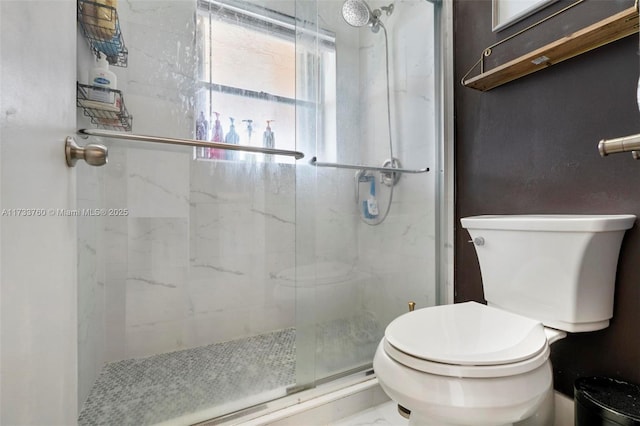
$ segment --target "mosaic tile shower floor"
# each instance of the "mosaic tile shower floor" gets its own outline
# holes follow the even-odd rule
[[[290,328],[271,333],[138,359],[132,359],[110,363],[105,366],[92,388],[80,414],[78,422],[80,426],[91,425],[149,425],[251,395],[289,386],[295,383],[295,328]]]

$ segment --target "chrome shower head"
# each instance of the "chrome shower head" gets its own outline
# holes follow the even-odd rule
[[[378,9],[372,10],[364,0],[346,0],[343,5],[342,12],[344,20],[351,26],[358,27],[369,26],[374,33],[377,33],[381,27],[384,28],[381,19],[382,11],[386,12],[386,16],[390,16],[393,12],[394,8],[394,4],[392,3],[387,6],[384,6]]]
[[[342,10],[342,14],[345,21],[350,25],[356,27],[362,27],[368,25],[377,23],[378,19],[364,0],[346,0],[343,5]]]

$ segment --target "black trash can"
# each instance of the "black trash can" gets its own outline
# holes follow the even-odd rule
[[[577,379],[574,385],[575,397],[575,426],[640,426],[640,386],[622,381],[601,377],[587,377]]]

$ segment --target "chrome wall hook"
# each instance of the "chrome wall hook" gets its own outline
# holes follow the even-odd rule
[[[108,149],[104,145],[96,144],[88,144],[83,147],[78,145],[73,137],[70,136],[65,139],[65,156],[68,167],[75,167],[78,160],[82,159],[88,164],[94,166],[102,166],[106,164],[108,160]]]

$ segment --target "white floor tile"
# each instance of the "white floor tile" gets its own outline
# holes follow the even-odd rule
[[[408,426],[408,420],[403,418],[397,411],[397,404],[391,400],[387,402],[363,411],[335,422],[330,423],[330,426],[366,426],[370,425],[377,426]]]

